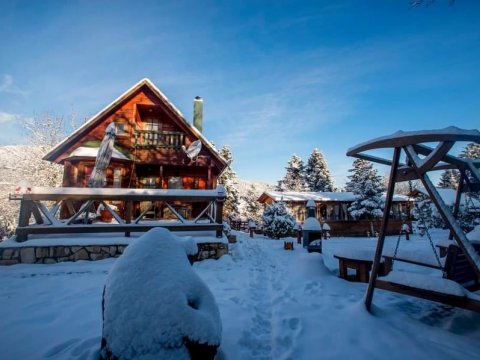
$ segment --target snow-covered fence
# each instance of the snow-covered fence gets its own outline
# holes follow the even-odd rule
[[[163,227],[175,231],[216,231],[216,237],[222,237],[223,223],[222,225],[223,205],[225,198],[225,190],[222,185],[213,190],[144,189],[92,188],[33,188],[25,193],[11,194],[9,199],[20,201],[20,209],[18,226],[16,230],[17,242],[26,241],[29,234],[82,233],[124,232],[127,237],[132,232],[144,232],[155,227]],[[134,219],[133,214],[133,204],[137,202],[158,202],[161,201],[177,219],[172,220],[148,221],[144,220],[147,211],[143,211]],[[206,204],[194,219],[187,219],[174,209],[173,202]],[[114,221],[107,223],[91,219],[91,209],[100,204],[111,214]],[[108,202],[124,202],[126,211],[123,218]],[[60,218],[59,211],[63,205],[70,210],[70,216],[65,219]],[[83,203],[77,211],[74,207],[73,202]],[[45,202],[55,202],[54,206],[49,209]]]

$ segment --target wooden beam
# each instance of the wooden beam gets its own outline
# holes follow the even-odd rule
[[[365,300],[365,305],[368,311],[370,311],[372,302],[376,279],[379,271],[381,257],[382,257],[383,248],[391,209],[396,180],[396,176],[400,158],[401,148],[396,147],[394,151],[388,187],[385,201],[383,217],[374,258],[370,277]]]

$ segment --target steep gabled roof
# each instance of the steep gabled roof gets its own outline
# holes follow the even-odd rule
[[[92,126],[96,125],[101,118],[111,112],[137,91],[144,86],[148,87],[158,98],[172,113],[194,136],[201,140],[202,144],[207,147],[216,159],[225,167],[228,165],[228,162],[223,158],[209,141],[203,136],[201,132],[188,122],[184,116],[152,82],[148,78],[144,78],[129,89],[91,118],[69,136],[59,143],[46,154],[42,159],[54,162],[57,158],[63,154],[65,148],[68,148],[80,139]]]

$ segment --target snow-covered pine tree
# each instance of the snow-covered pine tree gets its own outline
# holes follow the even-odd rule
[[[458,172],[454,170],[450,169],[446,169],[441,175],[437,186],[440,188],[445,188],[456,189],[458,186]]]
[[[305,169],[305,178],[307,186],[310,191],[318,192],[322,192],[326,191],[329,192],[334,191],[334,186],[332,178],[326,161],[323,154],[319,150],[315,148],[312,152],[307,162]]]
[[[288,163],[286,169],[286,173],[283,180],[279,181],[277,188],[281,191],[296,191],[300,192],[306,190],[305,179],[305,175],[304,164],[301,158],[294,154]]]
[[[264,213],[262,217],[263,227],[264,232],[267,236],[271,238],[278,239],[289,236],[293,230],[296,223],[294,217],[289,214],[283,202],[276,202],[266,206]]]
[[[480,144],[474,143],[469,143],[462,151],[459,156],[459,157],[467,159],[477,160],[480,159]],[[480,192],[476,191],[478,192],[469,192],[467,196],[469,196],[480,200]]]
[[[381,197],[382,193],[385,189],[382,183],[381,175],[379,177],[377,170],[373,168],[373,164],[372,163],[362,159],[356,159],[353,163],[353,168],[348,171],[353,173],[347,177],[351,180],[347,184],[346,188],[355,194],[357,198],[348,209],[351,216],[356,219],[365,218],[371,220],[381,217],[383,213],[384,202]],[[373,234],[373,222],[371,222],[371,230]]]
[[[434,206],[432,202],[427,195],[421,194],[414,200],[414,206],[412,210],[412,216],[417,220],[419,225],[423,226],[426,228],[430,228],[434,227],[433,210]]]
[[[254,220],[256,224],[260,224],[261,218],[262,205],[258,201],[259,195],[255,189],[253,183],[248,189],[246,193],[242,197],[245,202],[245,214],[246,218]]]
[[[239,215],[238,202],[239,204],[239,192],[237,188],[237,177],[236,172],[232,169],[231,165],[233,161],[233,157],[229,145],[225,145],[221,148],[220,153],[224,159],[228,161],[228,166],[217,180],[219,184],[222,184],[225,188],[227,195],[224,205],[224,211],[227,217],[238,217]]]
[[[463,158],[474,159],[480,159],[480,144],[474,143],[469,143],[462,151],[459,156],[459,157]]]

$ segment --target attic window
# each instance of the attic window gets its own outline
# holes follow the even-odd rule
[[[151,118],[152,119],[147,119],[145,120],[144,129],[145,130],[156,132],[159,132],[160,128],[160,124],[158,120],[159,119],[155,119]]]
[[[125,123],[116,123],[116,135],[119,136],[123,136],[128,135],[127,132],[127,124]]]

